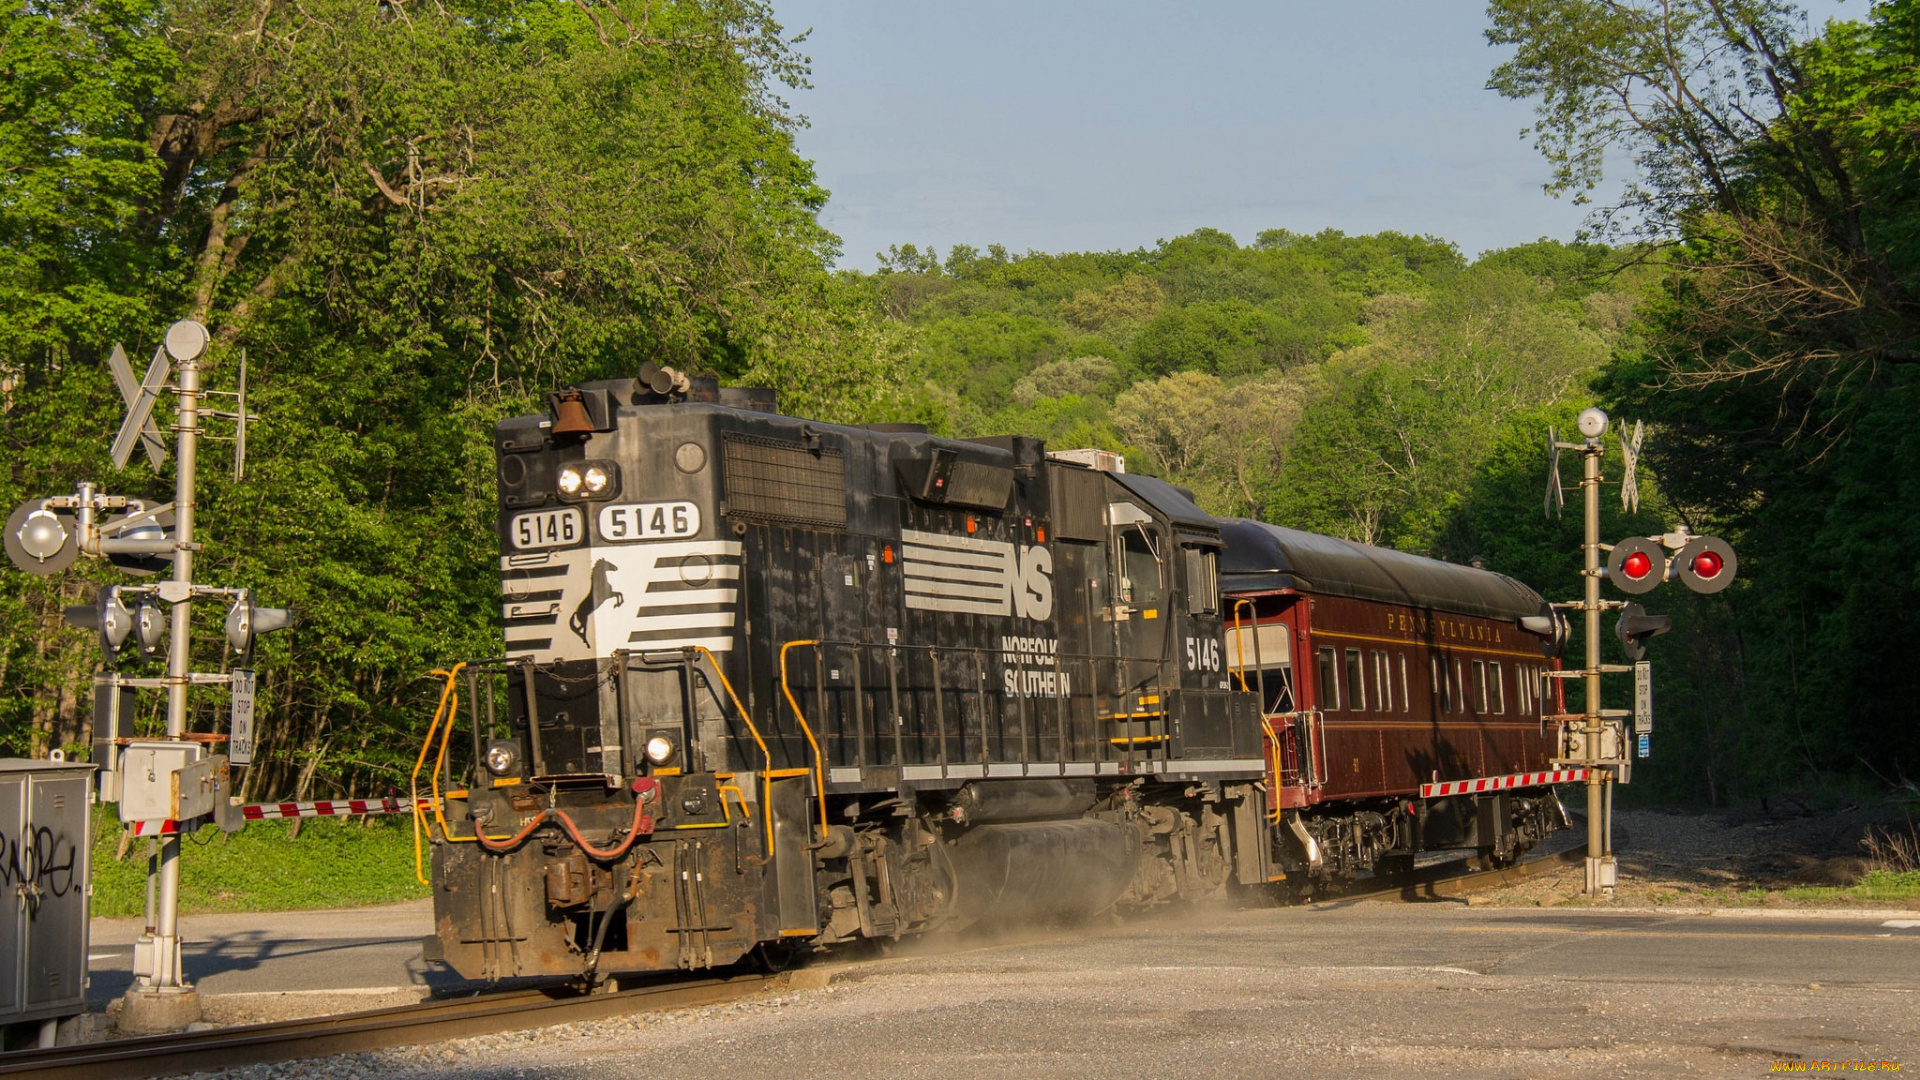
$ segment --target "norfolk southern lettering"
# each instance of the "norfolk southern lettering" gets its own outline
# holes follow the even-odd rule
[[[1059,639],[1013,636],[1002,636],[1000,640],[1003,665],[1003,693],[1008,696],[1049,697],[1072,695],[1071,673],[1058,668]]]

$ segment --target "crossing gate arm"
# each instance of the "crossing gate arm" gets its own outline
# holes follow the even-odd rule
[[[1587,780],[1589,770],[1585,768],[1575,768],[1455,781],[1421,784],[1420,794],[1423,799],[1466,794],[1473,794],[1522,788],[1545,786]]]

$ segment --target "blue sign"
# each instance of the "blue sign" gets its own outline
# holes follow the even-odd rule
[[[1642,758],[1646,758],[1650,756],[1650,734],[1640,734],[1638,737],[1637,757]]]

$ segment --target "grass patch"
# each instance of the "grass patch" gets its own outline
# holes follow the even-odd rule
[[[1790,900],[1841,901],[1879,901],[1920,899],[1920,871],[1904,871],[1872,870],[1867,873],[1865,880],[1855,886],[1839,887],[1796,887],[1779,890],[1777,895]]]
[[[297,839],[289,839],[287,822],[257,823],[229,836],[209,826],[182,840],[180,912],[194,914],[350,907],[425,898],[430,892],[414,878],[411,820],[399,815],[372,818],[367,826],[351,820],[317,819],[306,821]],[[93,853],[93,916],[139,916],[145,909],[147,859],[145,840],[134,839],[123,862],[114,859],[122,827],[109,813],[96,819]]]

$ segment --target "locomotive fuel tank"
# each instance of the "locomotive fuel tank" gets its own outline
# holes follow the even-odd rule
[[[948,926],[958,929],[983,924],[1082,919],[1110,907],[1134,877],[1142,849],[1140,833],[1131,826],[1094,818],[1044,822],[982,825],[967,832],[950,853],[956,888]]]

